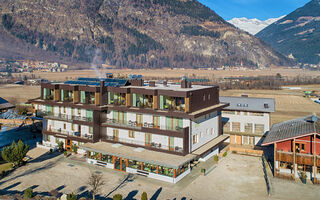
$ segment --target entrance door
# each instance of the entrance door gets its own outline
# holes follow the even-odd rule
[[[114,168],[115,170],[124,171],[125,173],[126,169],[126,159],[122,159],[121,157],[114,157]]]
[[[67,150],[71,150],[72,146],[72,140],[70,140],[66,139],[65,144],[65,149]]]

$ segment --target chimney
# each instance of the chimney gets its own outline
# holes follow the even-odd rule
[[[149,87],[155,87],[155,81],[149,81]]]
[[[181,88],[187,88],[188,87],[188,83],[187,80],[182,80],[181,83]]]
[[[165,79],[163,82],[163,86],[167,87],[167,81]]]

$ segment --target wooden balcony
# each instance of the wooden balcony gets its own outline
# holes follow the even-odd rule
[[[286,162],[293,163],[293,154],[294,153],[290,152],[277,151],[276,158],[276,160]]]

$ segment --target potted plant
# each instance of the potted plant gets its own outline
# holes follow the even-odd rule
[[[214,155],[214,159],[213,157],[214,160],[214,164],[218,164],[219,157],[217,156],[219,155]]]
[[[300,173],[301,180],[303,184],[306,184],[306,180],[307,178],[306,172],[302,171]]]
[[[201,175],[205,176],[203,175],[205,175],[205,171],[206,171],[203,167],[201,170]]]
[[[67,157],[68,154],[67,151],[64,151],[64,157]]]

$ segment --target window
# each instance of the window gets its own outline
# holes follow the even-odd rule
[[[230,130],[230,122],[228,122],[224,124],[223,129],[224,132],[229,132]]]
[[[232,122],[232,131],[235,132],[240,132],[240,122]]]
[[[129,136],[130,138],[134,138],[135,136],[135,132],[130,130],[129,132]]]
[[[78,107],[78,115],[81,115],[81,111]]]
[[[205,93],[203,96],[203,101],[205,101],[206,100]]]
[[[305,152],[305,144],[303,143],[297,143],[296,142],[295,147],[297,153]]]
[[[64,129],[66,129],[66,124],[64,122]]]
[[[255,133],[264,133],[264,124],[255,124]]]
[[[63,113],[66,113],[66,107],[63,107]]]
[[[212,99],[211,98],[210,94],[208,94],[208,100]]]
[[[197,135],[193,135],[193,144],[199,143],[198,142],[198,135],[196,134]]]
[[[89,127],[89,133],[92,134],[93,134],[93,127]]]
[[[248,133],[252,133],[253,132],[253,128],[252,123],[246,123],[245,126],[245,132]]]
[[[293,165],[291,163],[280,161],[280,168],[287,169],[293,170],[291,169],[293,169]]]

